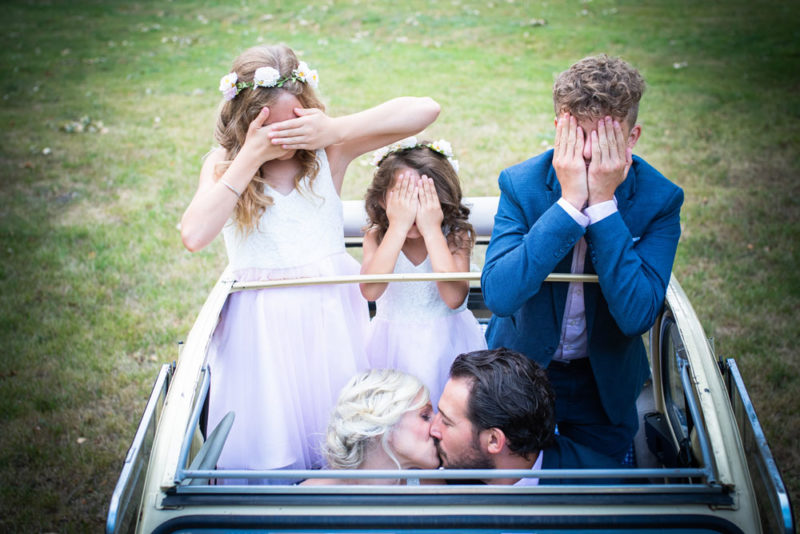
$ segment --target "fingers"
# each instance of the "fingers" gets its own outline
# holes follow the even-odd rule
[[[621,161],[625,159],[626,143],[624,135],[622,129],[621,125],[618,120],[613,120],[612,124],[613,130],[613,135],[614,143],[616,148],[617,156]]]
[[[623,176],[623,180],[626,177],[629,170],[632,165],[632,148],[628,147],[626,147],[625,152],[625,164]]]
[[[566,138],[565,154],[564,154],[567,159],[571,159],[574,158],[577,139],[577,131],[578,127],[575,117],[570,115],[568,120],[569,120],[567,139]]]
[[[606,126],[610,126],[610,118],[606,117],[604,120],[602,119],[598,121],[597,128],[597,136],[600,147],[600,155],[603,161],[610,161],[611,153],[609,145],[609,133]]]
[[[439,205],[438,197],[433,180],[425,175],[421,177],[422,188],[420,190],[420,201],[427,207],[435,207]]]
[[[409,172],[402,172],[397,178],[394,190],[397,194],[398,200],[408,203],[415,199],[418,195],[417,188],[415,181]]]
[[[268,119],[270,111],[268,107],[263,107],[259,113],[255,118],[250,124],[248,130],[255,130],[260,128],[264,126],[264,125]]]
[[[556,126],[556,132],[554,146],[554,158],[560,159],[564,157],[564,155],[566,144],[566,134],[567,128],[566,126],[567,116],[565,112],[561,117],[558,118]]]

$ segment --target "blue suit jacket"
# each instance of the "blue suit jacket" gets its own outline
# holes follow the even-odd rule
[[[589,357],[604,409],[612,423],[618,424],[637,397],[650,371],[641,337],[654,323],[662,308],[680,233],[679,214],[684,192],[636,155],[625,181],[615,190],[619,211],[583,230],[556,202],[561,197],[561,189],[552,166],[552,150],[503,171],[499,178],[501,195],[481,280],[485,302],[494,315],[486,332],[490,348],[504,346],[518,351],[547,367],[559,344],[568,283],[542,283],[550,272],[570,273],[574,245],[584,235],[588,245],[584,273],[598,273],[600,284],[583,284]]]
[[[555,436],[555,440],[552,446],[543,449],[542,469],[617,469],[622,467],[619,463],[609,457],[574,442],[563,436]],[[542,478],[539,483],[544,485],[585,484],[616,484],[622,482],[618,479],[554,479]]]

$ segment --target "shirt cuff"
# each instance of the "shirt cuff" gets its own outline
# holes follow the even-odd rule
[[[611,200],[592,205],[585,208],[584,213],[589,221],[589,225],[596,223],[611,215],[617,211],[617,201],[615,197]]]
[[[582,227],[585,228],[590,224],[590,218],[583,214],[568,201],[562,197],[557,202],[558,205],[562,207],[573,220]]]

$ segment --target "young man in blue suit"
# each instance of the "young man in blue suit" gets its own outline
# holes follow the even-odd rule
[[[558,76],[553,88],[557,130],[553,149],[503,171],[499,178],[501,195],[481,280],[485,302],[494,314],[487,331],[488,347],[511,347],[544,366],[556,392],[556,415],[559,433],[623,462],[639,424],[635,401],[650,372],[641,335],[653,325],[663,305],[680,233],[679,215],[684,192],[632,151],[642,132],[636,120],[645,82],[637,71],[623,60],[601,55],[583,59]],[[598,274],[599,283],[542,283],[551,272]]]
[[[586,468],[611,469],[621,467],[617,461],[554,433],[555,422],[554,395],[544,370],[538,364],[519,353],[505,348],[490,350],[482,350],[459,355],[451,365],[450,376],[438,403],[438,412],[431,424],[430,432],[435,441],[442,464],[447,469],[575,469]],[[528,477],[520,479],[488,479],[482,481],[491,484],[519,485],[617,483],[617,479],[611,480],[561,479]]]

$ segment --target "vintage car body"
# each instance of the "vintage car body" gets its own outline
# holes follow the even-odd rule
[[[106,532],[334,531],[503,532],[509,531],[676,532],[754,533],[795,531],[788,496],[733,359],[719,362],[685,293],[674,276],[669,284],[664,310],[647,337],[653,377],[638,400],[642,423],[635,445],[638,467],[624,470],[566,470],[508,472],[516,476],[623,479],[621,484],[517,487],[476,485],[298,486],[219,486],[208,483],[215,478],[303,478],[320,475],[320,471],[217,471],[213,469],[231,419],[210,430],[206,440],[199,431],[199,420],[207,392],[206,351],[224,302],[231,292],[278,285],[388,280],[467,279],[471,281],[470,307],[482,322],[489,318],[480,297],[479,272],[444,275],[399,275],[240,284],[225,272],[211,291],[182,349],[176,366],[162,366],[110,503]],[[326,477],[364,477],[385,474],[395,478],[480,478],[484,471],[430,471],[354,472],[328,471]],[[488,240],[497,198],[474,198],[471,217],[482,242]],[[364,217],[360,202],[346,202],[347,242],[357,246]],[[577,279],[592,284],[596,276],[550,275],[552,284]]]

